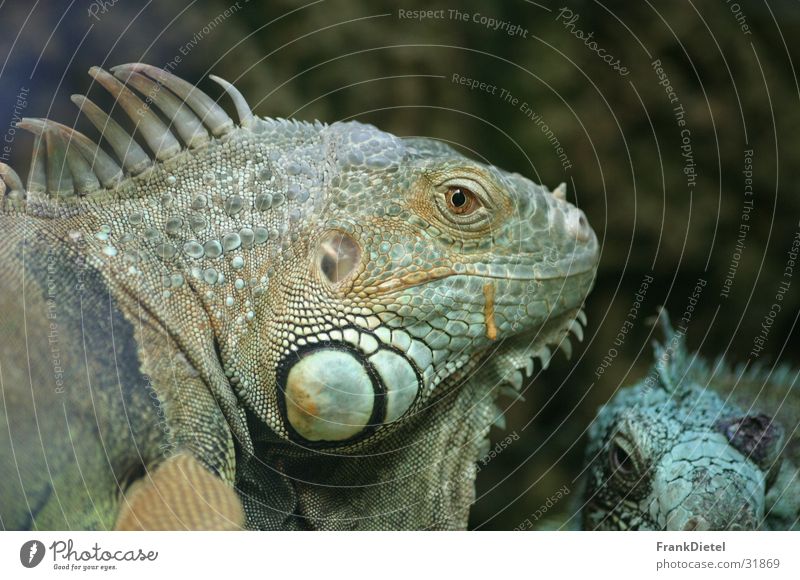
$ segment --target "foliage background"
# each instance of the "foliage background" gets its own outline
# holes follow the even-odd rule
[[[400,135],[424,135],[452,141],[493,163],[554,187],[563,180],[570,184],[569,198],[585,210],[602,243],[602,258],[596,286],[586,305],[590,323],[585,343],[577,346],[572,363],[559,358],[526,389],[526,401],[508,406],[508,429],[520,437],[481,470],[471,526],[483,529],[514,529],[566,484],[575,498],[584,431],[595,411],[618,387],[641,378],[649,367],[652,330],[646,320],[663,303],[679,318],[698,279],[707,281],[688,330],[689,345],[711,358],[724,353],[733,361],[746,361],[774,298],[800,218],[797,73],[800,10],[795,2],[597,2],[463,1],[432,4],[422,1],[323,0],[309,4],[287,1],[105,2],[74,1],[70,3],[5,4],[0,25],[0,128],[9,127],[19,87],[31,89],[24,114],[71,121],[76,115],[66,95],[87,90],[87,67],[141,61],[162,65],[181,54],[177,74],[196,82],[212,71],[236,83],[261,115],[332,121],[355,118]],[[799,280],[796,276],[770,331],[761,361],[797,364]],[[568,154],[573,166],[565,172],[544,133],[515,107],[492,95],[450,82],[455,73],[505,88],[541,114]],[[687,188],[674,110],[650,63],[659,58],[686,112],[697,176],[696,187]],[[753,149],[753,212],[729,297],[720,297],[740,232],[745,149]],[[470,21],[399,19],[397,11],[434,8],[487,16],[526,28],[526,39]],[[599,379],[594,375],[620,329],[644,277],[654,277],[635,323],[613,362]],[[580,16],[574,24],[630,70],[626,77],[618,75],[556,18],[562,6]],[[562,500],[536,526],[553,526],[567,519],[575,506]],[[31,139],[17,134],[14,139],[13,166],[26,168]],[[227,9],[233,11],[205,34],[202,30]],[[205,79],[200,84],[215,96],[220,91]]]

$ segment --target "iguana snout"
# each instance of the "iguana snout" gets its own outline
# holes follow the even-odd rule
[[[721,435],[684,432],[680,441],[675,442],[652,469],[654,473],[649,510],[657,529],[676,530],[750,530],[758,528],[764,515],[764,500],[765,490],[764,475],[758,468],[749,464]]]

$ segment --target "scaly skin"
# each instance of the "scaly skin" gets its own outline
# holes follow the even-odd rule
[[[635,385],[621,390],[610,402],[601,408],[590,429],[587,453],[588,472],[583,501],[582,521],[584,529],[714,530],[735,529],[797,529],[800,525],[800,493],[799,448],[800,398],[797,385],[800,374],[786,367],[767,369],[762,367],[730,369],[722,359],[710,365],[697,355],[686,353],[683,335],[671,330],[665,313],[661,317],[667,334],[664,345],[655,344],[656,362],[649,376]]]
[[[80,97],[73,98],[103,131],[122,161],[124,176],[112,159],[95,157],[91,144],[55,123],[27,120],[19,125],[46,137],[25,192],[11,169],[1,168],[6,194],[0,221],[0,306],[5,340],[0,356],[4,411],[0,423],[0,463],[6,476],[0,496],[0,515],[6,528],[310,528],[464,528],[473,494],[474,463],[492,420],[492,399],[503,381],[517,387],[535,358],[549,359],[548,345],[569,346],[568,332],[582,333],[582,303],[591,287],[598,257],[597,239],[580,211],[564,200],[564,189],[552,192],[522,177],[471,160],[430,139],[401,139],[360,123],[312,124],[253,116],[237,91],[221,80],[240,112],[239,127],[207,96],[152,67],[128,64],[114,72],[150,96],[172,121],[169,130],[142,114],[143,107],[106,72],[93,68],[91,75],[136,112],[139,129],[158,159],[154,162]],[[217,487],[196,474],[198,463],[219,482]],[[179,97],[189,103],[175,112]],[[159,91],[148,77],[165,83]]]

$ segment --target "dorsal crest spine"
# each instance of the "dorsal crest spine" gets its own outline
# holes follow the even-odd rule
[[[71,99],[111,146],[116,160],[94,141],[75,129],[47,119],[24,118],[16,125],[36,135],[27,187],[10,166],[0,163],[0,192],[4,205],[24,203],[31,194],[62,199],[117,188],[127,177],[138,175],[157,164],[172,158],[184,150],[206,147],[213,138],[222,137],[235,129],[235,123],[216,101],[190,83],[165,70],[141,62],[116,66],[109,72],[93,66],[88,73],[115,98],[115,102],[135,124],[136,129],[155,159],[109,114],[84,95],[73,95]],[[243,96],[231,83],[211,75],[233,100],[243,128],[257,132],[263,122],[252,113]],[[157,114],[152,105],[162,114]]]

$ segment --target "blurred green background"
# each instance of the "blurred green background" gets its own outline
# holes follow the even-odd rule
[[[733,361],[746,361],[773,302],[800,219],[800,149],[797,142],[800,96],[794,62],[799,62],[800,10],[795,2],[557,3],[465,1],[450,4],[329,0],[305,4],[298,2],[79,2],[66,5],[4,4],[0,21],[0,130],[7,131],[20,90],[28,89],[23,114],[71,121],[76,117],[67,95],[88,89],[87,67],[141,61],[162,65],[181,57],[175,73],[194,82],[212,72],[236,83],[260,115],[328,121],[359,119],[402,136],[423,135],[450,141],[479,157],[553,187],[566,180],[570,199],[585,211],[603,246],[596,288],[588,301],[589,332],[569,363],[560,357],[525,390],[526,401],[507,406],[508,430],[519,438],[481,470],[471,527],[483,529],[515,529],[565,485],[572,495],[556,503],[536,526],[550,526],[569,517],[582,455],[583,433],[595,411],[619,386],[635,382],[650,366],[652,329],[647,320],[662,303],[679,319],[698,280],[706,281],[688,328],[688,345],[711,357],[724,353]],[[782,302],[759,360],[796,362],[799,273]],[[622,344],[614,344],[643,280],[652,278],[633,326]],[[13,135],[12,165],[25,170],[31,139]],[[494,94],[451,82],[455,73],[497,87]],[[441,18],[401,18],[399,11],[442,9]],[[745,150],[752,150],[752,197],[745,197]],[[675,94],[671,101],[652,62],[659,60]],[[523,101],[551,129],[548,134],[521,110]],[[598,379],[595,372],[613,347],[617,355]],[[742,219],[744,199],[754,200],[747,222]],[[205,79],[200,85],[216,96],[220,90]],[[520,100],[515,104],[501,98],[502,89]],[[678,126],[677,107],[683,107],[685,126]],[[616,70],[602,59],[619,60]],[[740,239],[741,223],[751,226]],[[730,293],[721,296],[727,276]],[[560,159],[553,138],[564,150]],[[484,18],[501,23],[496,30]]]

